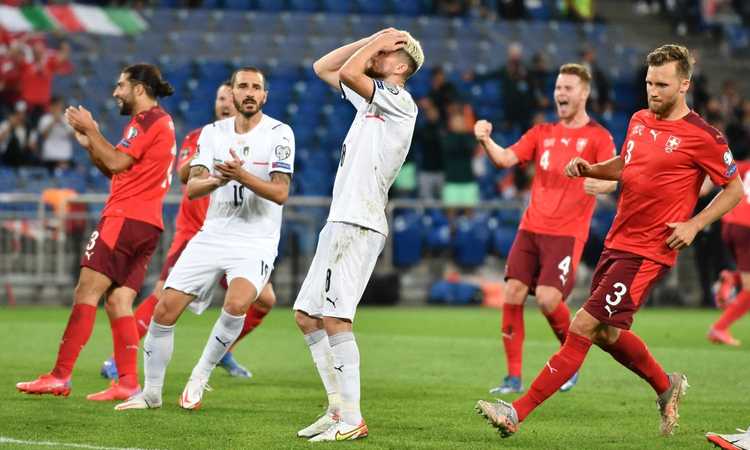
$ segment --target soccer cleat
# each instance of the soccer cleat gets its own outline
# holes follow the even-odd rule
[[[340,420],[335,423],[325,431],[309,439],[309,442],[343,441],[360,439],[368,436],[368,428],[363,418],[359,425],[354,426],[346,423]]]
[[[506,438],[517,432],[519,427],[519,422],[517,413],[512,405],[502,400],[498,400],[493,403],[482,400],[479,400],[474,408],[478,414],[484,416],[493,427],[497,428],[502,438]]]
[[[706,434],[707,440],[719,448],[730,450],[750,450],[750,428],[744,431],[740,429],[737,430],[741,432],[741,434],[718,434],[710,432]]]
[[[577,383],[578,379],[578,372],[577,372],[561,386],[559,390],[561,392],[567,392],[571,390]]]
[[[520,393],[524,392],[524,390],[520,376],[513,376],[507,375],[503,380],[502,384],[489,390],[489,393],[493,395],[501,395],[513,393]]]
[[[16,383],[16,387],[18,391],[28,394],[42,395],[43,394],[51,394],[57,396],[64,396],[66,397],[70,394],[72,385],[70,378],[62,379],[55,377],[51,374],[45,374],[32,381]]]
[[[101,376],[107,379],[114,380],[118,380],[118,371],[114,359],[111,355],[107,360],[104,361],[100,369]]]
[[[661,423],[660,430],[662,435],[672,435],[679,419],[678,407],[682,397],[685,395],[689,386],[685,374],[675,373],[668,374],[670,381],[670,387],[664,392],[657,397],[657,404],[661,417]]]
[[[196,410],[200,408],[202,400],[202,397],[205,391],[210,391],[213,389],[207,384],[207,380],[203,380],[191,377],[185,387],[182,394],[179,399],[178,403],[181,408],[191,410]]]
[[[238,363],[234,358],[232,352],[227,352],[222,358],[217,365],[223,368],[228,372],[230,376],[234,377],[245,378],[252,378],[252,373],[247,369]]]
[[[114,380],[110,381],[110,387],[102,391],[87,395],[85,399],[92,401],[123,401],[128,399],[139,393],[141,389],[140,385],[131,388],[123,386]]]
[[[720,309],[724,309],[734,301],[738,292],[735,274],[728,270],[722,270],[719,275],[719,279],[713,285],[712,290],[716,306]]]
[[[733,337],[728,330],[722,330],[714,328],[711,328],[707,335],[708,340],[712,342],[717,344],[721,344],[731,346],[740,346],[741,342]]]
[[[297,432],[298,437],[310,438],[320,434],[326,431],[334,425],[340,420],[340,417],[335,413],[326,412],[313,423],[307,427],[302,429]]]
[[[140,392],[121,403],[117,404],[114,408],[117,411],[121,411],[135,409],[153,409],[160,408],[162,404],[161,398],[156,398],[149,396],[144,392]]]

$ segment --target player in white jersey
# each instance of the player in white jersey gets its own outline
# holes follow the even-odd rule
[[[410,146],[417,114],[417,107],[411,96],[404,88],[405,81],[419,69],[425,59],[420,44],[406,32],[387,28],[371,36],[334,50],[315,62],[314,70],[322,80],[341,91],[343,98],[351,102],[357,112],[343,144],[334,186],[332,203],[327,223],[320,234],[315,255],[294,305],[296,322],[303,333],[328,395],[329,405],[326,413],[314,423],[298,432],[299,437],[309,437],[311,441],[351,440],[367,436],[368,430],[360,411],[359,353],[352,331],[352,324],[357,306],[384,245],[388,229],[385,212],[388,191],[402,166]]]
[[[208,306],[212,292],[220,277],[226,273],[228,286],[222,311],[213,329],[199,361],[194,369],[179,401],[181,408],[198,409],[211,372],[241,331],[246,311],[268,281],[276,255],[282,219],[282,204],[287,200],[294,159],[294,136],[291,127],[261,113],[267,97],[265,75],[253,66],[236,70],[232,77],[232,94],[238,114],[231,118],[220,120],[204,127],[198,141],[198,151],[191,164],[190,178],[187,187],[190,199],[211,194],[210,203],[202,229],[191,239],[166,280],[164,294],[157,305],[144,343],[145,381],[143,392],[116,406],[117,410],[157,408],[161,405],[164,376],[173,348],[175,322],[187,306],[200,313]]]

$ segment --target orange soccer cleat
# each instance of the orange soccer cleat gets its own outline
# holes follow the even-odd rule
[[[722,330],[715,328],[711,328],[708,333],[707,337],[711,342],[730,346],[740,346],[741,342],[733,337],[728,330]]]
[[[70,378],[63,379],[61,378],[57,378],[50,373],[39,376],[36,380],[25,382],[20,382],[16,384],[16,388],[21,392],[28,394],[42,395],[43,394],[51,394],[57,396],[63,396],[67,397],[70,394],[72,385]]]
[[[87,395],[87,400],[96,401],[123,401],[128,399],[142,390],[139,384],[134,387],[125,387],[113,380],[110,384],[110,387],[102,391]]]

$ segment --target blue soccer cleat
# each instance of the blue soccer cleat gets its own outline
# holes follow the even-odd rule
[[[525,391],[522,384],[521,378],[517,376],[513,376],[507,375],[503,380],[502,385],[490,389],[489,393],[493,395],[501,395],[515,393],[521,393]]]
[[[117,380],[119,376],[118,375],[118,371],[114,359],[111,355],[107,360],[105,360],[101,367],[100,372],[101,376],[107,379],[113,380]]]
[[[234,377],[245,378],[252,378],[252,373],[247,369],[238,363],[234,358],[232,352],[227,352],[221,360],[219,361],[218,366],[222,367],[228,372],[230,376]]]
[[[573,388],[577,383],[579,374],[577,372],[561,386],[559,390],[561,392],[567,392]]]

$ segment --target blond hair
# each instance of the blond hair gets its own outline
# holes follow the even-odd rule
[[[677,74],[686,79],[690,79],[692,74],[693,66],[695,62],[687,47],[675,44],[668,44],[659,47],[649,53],[646,59],[649,66],[654,66],[658,67],[671,62],[677,62]]]
[[[559,70],[559,74],[566,74],[578,76],[583,83],[590,84],[592,77],[590,72],[588,68],[582,64],[574,63],[568,63],[562,65]]]
[[[409,57],[413,64],[410,64],[410,72],[407,77],[410,77],[420,69],[424,62],[424,54],[420,42],[414,38],[411,34],[406,31],[402,31],[407,35],[406,43],[402,49]]]

